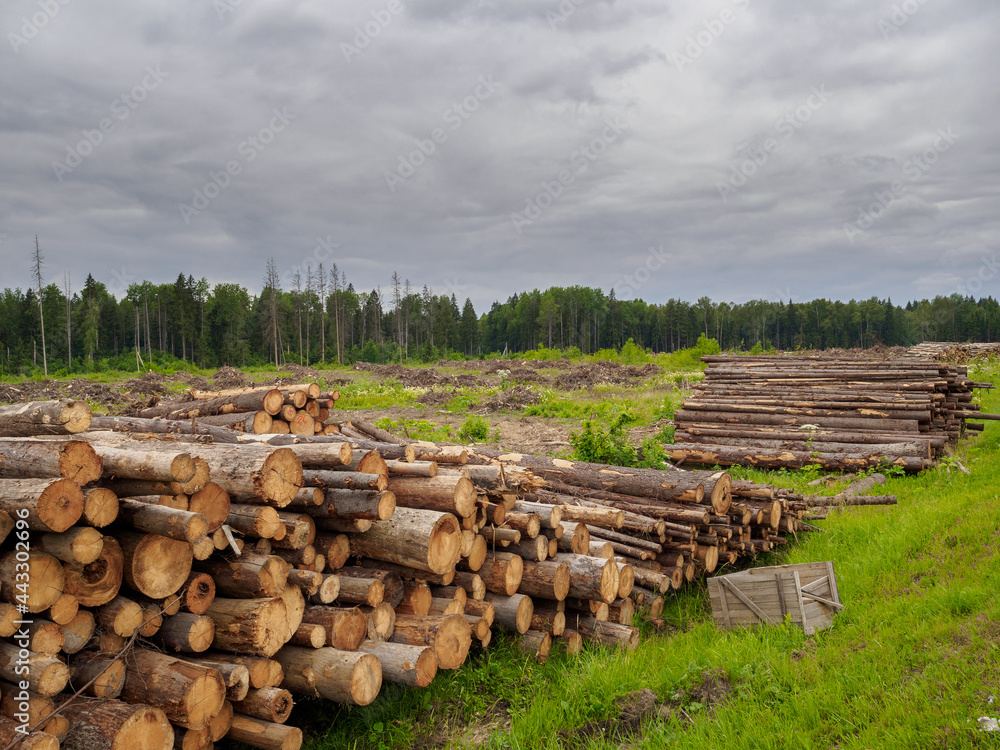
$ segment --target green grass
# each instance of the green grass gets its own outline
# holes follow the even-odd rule
[[[337,410],[343,410],[380,409],[394,407],[404,407],[416,403],[427,390],[423,388],[402,385],[396,380],[384,381],[358,381],[349,383],[339,387],[340,398],[337,402]]]
[[[989,695],[1000,696],[1000,467],[1000,427],[989,422],[985,433],[969,441],[958,454],[971,476],[942,466],[915,477],[892,477],[880,491],[899,495],[899,506],[837,510],[819,524],[825,531],[799,536],[803,543],[762,559],[762,564],[834,560],[844,609],[829,630],[808,638],[789,625],[721,633],[713,624],[703,583],[669,597],[664,615],[670,634],[648,633],[637,651],[627,654],[589,646],[579,658],[557,653],[543,665],[520,654],[505,635],[457,672],[442,672],[425,691],[386,686],[376,703],[364,709],[336,709],[332,718],[327,704],[306,703],[295,716],[307,728],[309,749],[483,746],[489,748],[723,748],[996,748],[1000,741],[977,730],[977,717],[1000,715],[1000,704],[989,705]],[[619,717],[622,697],[642,688],[652,689],[666,706],[664,715],[647,718],[633,735]],[[740,475],[801,489],[816,473],[740,470]],[[698,687],[709,677],[729,685],[721,702],[708,706]],[[1000,396],[988,391],[983,399],[985,411],[1000,411]],[[1000,376],[995,368],[974,377]]]
[[[424,440],[438,442],[444,442],[453,440],[451,427],[444,425],[439,425],[431,421],[423,419],[394,419],[387,417],[375,421],[377,426],[399,436],[417,440]]]

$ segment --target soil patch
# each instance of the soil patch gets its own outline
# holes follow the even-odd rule
[[[541,398],[530,388],[523,385],[517,385],[512,388],[500,391],[493,395],[482,405],[488,412],[508,411],[517,411],[527,406],[537,404]]]
[[[632,384],[636,381],[652,377],[660,373],[660,368],[654,364],[648,364],[640,366],[601,361],[577,367],[555,379],[554,385],[559,388],[570,390],[584,388],[590,388],[600,383],[619,384]]]
[[[211,377],[214,388],[219,390],[248,387],[253,384],[253,380],[244,373],[236,368],[225,366],[216,371]]]

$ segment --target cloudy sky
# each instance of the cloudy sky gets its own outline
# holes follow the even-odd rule
[[[173,281],[178,273],[260,288],[267,259],[274,256],[287,288],[293,270],[311,260],[337,264],[358,289],[387,288],[393,270],[415,285],[473,300],[478,311],[518,290],[578,284],[612,289],[621,297],[730,300],[893,297],[894,301],[956,292],[1000,296],[1000,140],[998,92],[1000,5],[993,0],[823,1],[714,0],[685,3],[642,0],[367,0],[355,2],[236,0],[135,1],[6,0],[0,13],[0,287],[27,285],[34,234],[40,239],[51,281],[69,274],[76,289],[89,271],[119,296],[133,280]]]

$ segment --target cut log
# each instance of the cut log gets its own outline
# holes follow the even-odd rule
[[[121,701],[66,696],[59,704],[60,711],[71,723],[71,729],[61,746],[63,750],[131,750],[141,748],[145,750],[172,750],[174,741],[174,731],[164,711],[149,705],[134,705]]]
[[[218,671],[153,651],[136,648],[131,654],[121,698],[130,703],[143,703],[162,709],[172,723],[191,729],[197,730],[206,728],[213,717],[221,711],[226,698],[225,685]]]
[[[0,478],[63,478],[83,486],[101,477],[101,460],[90,444],[81,440],[57,440],[0,439]]]
[[[79,610],[79,603],[75,597],[69,594],[63,593],[50,607],[47,612],[47,615],[50,620],[60,625],[65,625],[72,621]]]
[[[457,669],[464,663],[471,645],[471,627],[463,615],[456,614],[445,616],[434,616],[398,615],[396,619],[396,629],[390,640],[395,643],[433,647],[438,660],[438,669]]]
[[[481,567],[476,571],[481,578],[487,590],[496,593],[509,596],[515,593],[519,588],[523,575],[523,561],[518,555],[502,552],[496,552],[487,556]],[[463,560],[458,564],[462,567],[468,567],[468,561]]]
[[[137,530],[159,535],[184,542],[196,542],[208,533],[208,521],[202,514],[158,505],[153,505],[126,498],[119,501],[119,518]]]
[[[186,656],[186,660],[217,671],[223,679],[227,693],[227,702],[242,700],[250,689],[250,669],[244,664],[233,661],[225,661],[197,656]],[[266,666],[269,660],[261,659],[260,663],[264,665],[259,681],[261,687],[266,686],[271,674],[270,669]],[[239,658],[228,655],[232,658]]]
[[[433,648],[426,646],[389,642],[364,641],[359,647],[360,652],[371,654],[378,658],[381,666],[384,681],[416,687],[425,687],[432,682],[437,672],[437,658]]]
[[[569,596],[574,598],[593,599],[610,603],[618,596],[619,575],[616,563],[612,560],[608,560],[570,553],[559,553],[551,559],[556,563],[564,563],[569,567],[570,581]]]
[[[303,741],[302,730],[296,727],[265,721],[243,715],[234,715],[226,737],[236,742],[264,750],[299,750]]]
[[[132,636],[140,627],[144,621],[143,609],[141,605],[123,596],[117,596],[115,599],[99,608],[96,614],[97,624],[102,627],[124,638]]]
[[[487,593],[485,601],[493,605],[495,610],[494,624],[502,627],[512,632],[523,634],[529,629],[533,615],[533,601],[529,596],[522,594],[514,594],[509,596]]]
[[[142,419],[163,418],[173,420],[182,420],[241,411],[250,411],[263,410],[273,416],[279,413],[284,402],[284,396],[277,388],[243,393],[238,395],[169,403],[147,408],[139,412],[137,416]]]
[[[631,651],[638,647],[639,641],[639,631],[631,626],[610,622],[600,621],[593,617],[574,618],[573,627],[588,641],[605,645],[619,647]]]
[[[124,553],[115,538],[105,536],[100,556],[93,562],[85,565],[77,564],[68,564],[64,565],[65,577],[64,592],[73,595],[82,606],[93,607],[105,604],[115,598],[122,584],[124,567]]]
[[[71,527],[61,534],[50,533],[41,535],[39,545],[43,551],[62,561],[70,563],[85,564],[91,563],[100,556],[104,543],[104,538],[100,531],[93,527]]]
[[[84,506],[84,495],[79,485],[67,479],[0,479],[0,510],[6,511],[13,517],[26,522],[29,529],[47,532],[65,532],[81,518]]]
[[[331,647],[316,649],[288,646],[278,652],[277,659],[283,668],[285,676],[282,687],[292,692],[322,697],[335,702],[352,704],[361,706],[368,705],[377,697],[382,681],[381,665],[377,657],[368,653],[340,651]]]
[[[322,625],[328,634],[327,645],[342,651],[355,651],[360,643],[365,639],[368,631],[368,624],[364,615],[357,607],[349,608],[322,606],[307,606],[303,615],[303,622]]]
[[[475,512],[477,497],[475,487],[470,479],[463,476],[438,475],[428,478],[397,476],[389,479],[388,489],[395,494],[397,506],[420,508],[455,514],[462,518],[472,516]]]
[[[213,621],[210,617],[203,615],[197,615],[186,612],[167,618],[156,635],[156,641],[171,651],[190,653],[200,653],[209,649],[213,642],[215,626]]]
[[[228,446],[212,445],[198,450],[210,466],[212,479],[226,490],[234,501],[250,503],[265,503],[279,508],[288,505],[295,497],[302,485],[302,465],[294,452],[285,448],[271,449],[252,446]]]
[[[254,434],[270,434],[273,423],[273,416],[265,411],[242,412],[205,416],[197,417],[198,424],[222,427]]]
[[[569,595],[570,587],[570,573],[569,566],[562,562],[553,561],[537,562],[524,560],[522,577],[517,591],[530,596],[557,601],[562,601]]]
[[[324,501],[316,507],[307,507],[302,509],[312,516],[345,519],[387,520],[392,517],[397,504],[395,495],[391,491],[332,489],[327,489],[324,493]]]
[[[69,683],[70,675],[68,667],[56,657],[33,653],[5,641],[0,641],[0,678],[19,685],[26,681],[29,689],[46,697],[50,697],[62,691]]]
[[[85,402],[72,400],[34,402],[0,406],[0,437],[26,437],[38,435],[64,435],[82,432],[90,427],[92,416],[91,409]]]
[[[457,519],[451,514],[422,509],[408,508],[397,508],[391,519],[375,522],[367,532],[351,535],[350,542],[351,554],[396,563],[439,574],[453,569],[459,557],[461,542],[461,531]]]
[[[124,579],[130,587],[154,599],[166,597],[178,591],[190,575],[193,559],[191,544],[155,534],[146,534],[123,530],[115,534],[124,556]]]
[[[238,599],[216,598],[205,614],[215,622],[214,648],[239,653],[271,657],[280,649],[289,635],[285,602],[281,598],[265,599]]]
[[[165,446],[157,446],[155,450],[149,450],[147,446],[139,447],[130,443],[122,443],[118,446],[100,442],[95,444],[95,448],[103,463],[103,476],[110,478],[119,477],[152,481],[186,483],[194,477],[196,469],[194,458],[190,453]]]
[[[225,523],[231,509],[231,501],[228,493],[219,485],[213,482],[208,482],[197,491],[190,495],[188,505],[188,511],[195,513],[200,513],[206,518],[209,533],[213,532],[219,528]]]
[[[356,472],[351,471],[321,470],[305,469],[303,475],[303,480],[306,487],[312,486],[324,489],[357,490],[375,490],[382,491],[387,488],[388,480],[387,475]]]
[[[250,690],[244,699],[233,703],[233,710],[239,714],[266,721],[282,724],[287,721],[293,707],[293,699],[291,693],[283,688],[272,687]]]
[[[30,552],[26,553],[22,550],[6,552],[0,559],[0,580],[4,584],[0,596],[4,600],[17,605],[19,610],[23,605],[29,613],[39,613],[51,607],[64,592],[66,577],[64,569],[58,560],[50,555],[39,552]]]
[[[211,575],[218,593],[231,598],[266,598],[278,596],[285,590],[290,566],[285,560],[276,556],[244,555],[230,561],[216,558],[198,562],[195,567],[197,571]]]

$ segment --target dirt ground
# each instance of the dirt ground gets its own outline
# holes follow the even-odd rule
[[[69,398],[89,401],[99,412],[127,416],[156,403],[183,399],[187,389],[216,390],[255,386],[274,387],[321,378],[334,388],[356,381],[393,381],[427,390],[414,406],[377,408],[354,411],[337,410],[331,418],[341,421],[356,416],[372,421],[384,418],[425,420],[450,427],[454,441],[462,425],[472,414],[484,416],[491,424],[491,441],[484,446],[521,452],[554,453],[570,449],[570,431],[579,427],[561,420],[527,416],[521,410],[539,402],[539,388],[567,391],[589,390],[600,384],[636,386],[661,373],[656,365],[631,366],[608,362],[572,363],[567,360],[547,361],[517,360],[475,360],[462,362],[441,360],[430,367],[405,367],[395,364],[356,363],[351,370],[319,370],[292,364],[284,366],[278,376],[247,373],[232,367],[223,367],[206,377],[183,372],[167,375],[149,372],[137,377],[103,383],[84,379],[29,381],[12,384],[0,383],[0,403]],[[443,406],[469,388],[485,391],[478,404],[467,413],[443,410]],[[655,428],[635,428],[636,443],[659,430]]]

